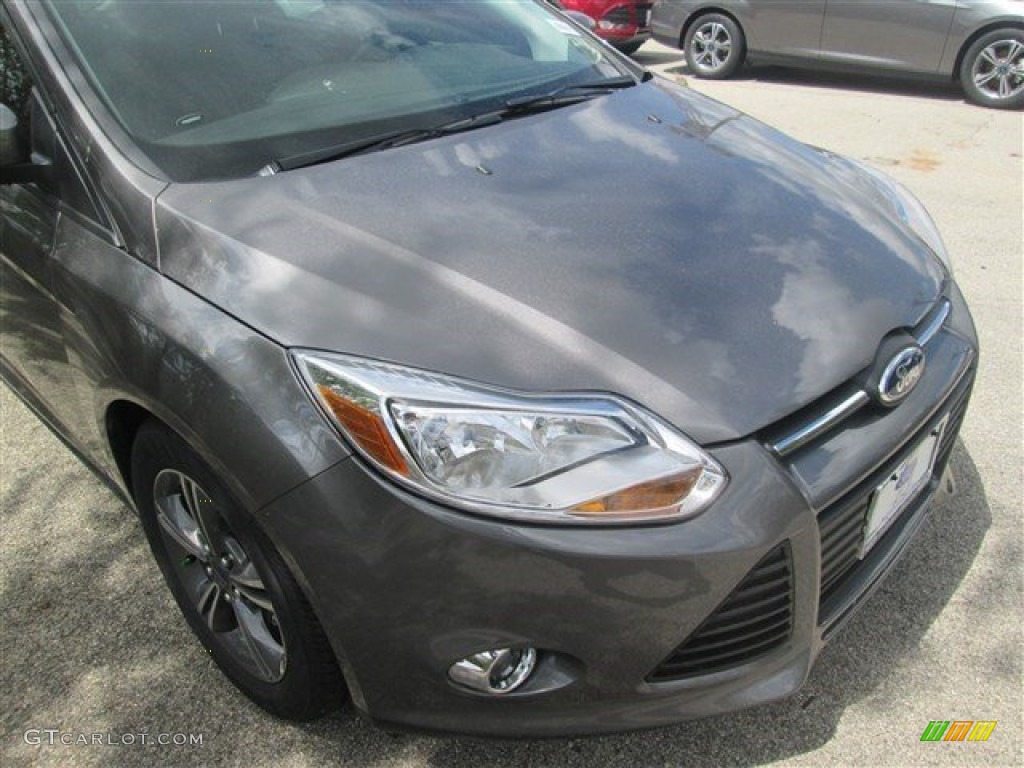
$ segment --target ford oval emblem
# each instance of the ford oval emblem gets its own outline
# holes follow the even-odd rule
[[[885,405],[895,405],[904,399],[915,387],[924,373],[926,360],[924,350],[916,344],[905,348],[898,352],[887,364],[878,382],[878,398]]]

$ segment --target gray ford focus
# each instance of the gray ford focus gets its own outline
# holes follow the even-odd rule
[[[864,0],[656,0],[650,22],[657,41],[683,49],[690,72],[700,78],[723,79],[735,74],[746,60],[924,78],[959,82],[967,98],[982,106],[1005,109],[1024,109],[1024,2],[1020,0],[887,0],[872,2]]]
[[[256,703],[282,718],[310,719],[348,700],[373,720],[393,726],[494,735],[565,735],[655,726],[773,701],[799,689],[821,649],[883,580],[928,513],[965,414],[977,364],[977,337],[940,236],[926,211],[905,188],[862,164],[797,142],[724,105],[649,74],[544,2],[499,0],[246,0],[242,2],[10,1],[0,10],[3,102],[0,112],[0,370],[7,385],[134,510],[184,618],[227,676]]]

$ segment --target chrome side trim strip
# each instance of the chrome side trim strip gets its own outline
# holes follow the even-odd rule
[[[915,335],[920,346],[925,347],[945,324],[951,313],[951,302],[947,299],[943,299],[925,326],[918,331]]]
[[[847,418],[869,402],[871,398],[862,390],[858,390],[820,416],[804,425],[794,432],[772,443],[770,447],[777,455],[784,456],[794,451],[830,429],[838,423]]]

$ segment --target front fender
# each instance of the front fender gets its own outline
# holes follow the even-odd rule
[[[286,350],[180,286],[123,250],[98,245],[95,236],[66,217],[61,225],[54,254],[54,292],[60,304],[61,326],[68,354],[75,403],[64,411],[78,414],[69,427],[85,453],[123,486],[106,430],[107,411],[116,401],[127,401],[144,408],[177,432],[211,465],[245,507],[254,511],[348,455],[347,449],[310,400],[294,375]]]

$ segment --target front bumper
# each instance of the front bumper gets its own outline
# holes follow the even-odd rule
[[[618,46],[629,46],[645,42],[651,38],[651,28],[650,23],[651,5],[647,3],[626,3],[614,6],[605,12],[596,22],[594,33],[608,42]]]
[[[682,524],[597,529],[522,525],[464,515],[406,493],[373,475],[355,459],[345,460],[263,510],[263,521],[305,589],[339,657],[356,706],[372,718],[395,726],[490,735],[565,735],[642,728],[738,709],[786,697],[801,687],[820,648],[889,570],[925,517],[960,424],[951,417],[929,482],[864,559],[846,560],[823,592],[822,558],[835,555],[827,536],[834,516],[851,512],[931,428],[955,409],[961,419],[973,379],[977,344],[968,312],[957,293],[948,327],[933,341],[935,364],[902,406],[872,421],[868,416],[781,461],[755,440],[716,447],[712,454],[730,472],[730,486],[711,510]],[[463,691],[448,680],[446,670],[456,660],[490,647],[529,645],[541,649],[543,662],[524,687],[502,698]],[[787,562],[786,578],[774,585],[771,626],[739,611],[745,639],[717,636],[724,612],[735,618],[737,604],[760,605],[764,562]]]

